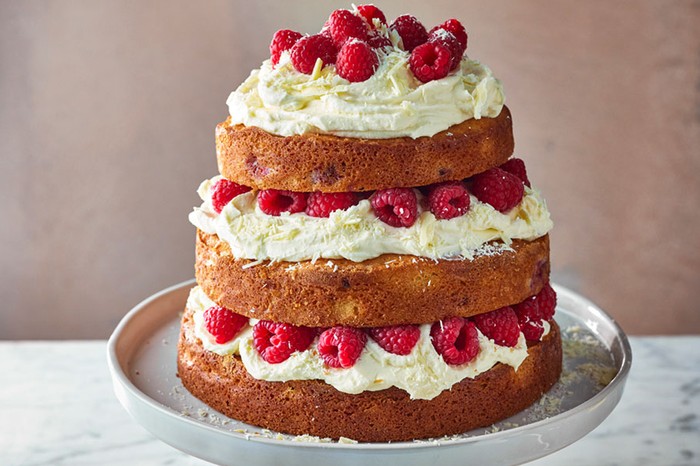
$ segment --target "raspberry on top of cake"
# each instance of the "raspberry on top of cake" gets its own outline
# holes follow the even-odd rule
[[[261,128],[272,134],[286,136],[313,133],[321,133],[360,138],[385,138],[430,136],[471,118],[497,117],[500,113],[505,100],[501,84],[488,67],[466,56],[467,44],[467,31],[457,19],[451,19],[427,31],[418,19],[410,15],[399,16],[389,25],[382,16],[366,14],[368,4],[349,10],[340,9],[332,13],[320,32],[309,36],[285,29],[276,32],[270,45],[270,59],[264,61],[227,99],[232,123]]]

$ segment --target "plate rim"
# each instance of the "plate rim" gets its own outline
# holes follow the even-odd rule
[[[130,322],[150,304],[166,295],[197,283],[194,278],[170,286],[159,291],[144,299],[133,307],[119,322],[107,342],[107,360],[111,378],[116,390],[117,383],[134,398],[163,414],[201,430],[231,437],[235,439],[279,446],[324,449],[384,451],[460,446],[486,440],[502,440],[518,435],[523,431],[536,427],[543,428],[584,411],[600,403],[621,384],[625,383],[630,371],[632,362],[632,352],[628,337],[614,318],[589,299],[555,282],[551,283],[556,292],[577,300],[601,314],[614,331],[615,337],[619,339],[622,347],[622,358],[619,369],[610,383],[599,392],[584,402],[566,411],[544,419],[509,429],[476,436],[453,439],[447,438],[433,438],[416,441],[394,442],[376,442],[340,443],[336,441],[327,443],[317,442],[298,442],[286,439],[279,439],[221,430],[213,426],[186,417],[142,392],[131,380],[119,362],[117,347],[119,339]],[[122,406],[134,417],[124,401],[117,395]]]

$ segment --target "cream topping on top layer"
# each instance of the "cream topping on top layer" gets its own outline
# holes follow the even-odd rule
[[[447,220],[439,220],[429,211],[421,211],[413,226],[405,228],[388,226],[374,215],[369,200],[363,200],[346,210],[332,212],[328,218],[319,218],[300,213],[271,216],[262,212],[257,205],[255,190],[235,197],[218,215],[211,206],[211,187],[222,177],[218,176],[201,183],[198,192],[203,202],[200,207],[195,207],[189,218],[191,223],[204,232],[214,234],[228,243],[235,259],[286,261],[294,262],[308,260],[343,258],[358,262],[388,254],[403,254],[435,259],[471,259],[491,242],[500,240],[506,249],[513,239],[533,240],[545,235],[552,227],[549,211],[538,191],[525,186],[525,194],[520,204],[507,213],[501,213],[472,196],[469,210],[465,215]]]
[[[471,118],[495,117],[500,114],[505,98],[501,83],[486,66],[475,60],[463,58],[459,67],[444,78],[424,83],[419,82],[408,67],[409,53],[392,46],[380,52],[380,64],[374,75],[363,82],[351,83],[338,75],[334,65],[317,66],[313,74],[308,75],[295,71],[288,52],[283,53],[278,64],[274,67],[268,58],[227,99],[232,124],[261,128],[274,135],[289,136],[310,133],[326,133],[340,136],[372,139],[385,138],[430,136]]]
[[[253,347],[252,328],[258,320],[251,319],[246,327],[231,341],[225,344],[217,344],[206,328],[204,321],[204,310],[215,305],[200,287],[194,287],[190,293],[186,307],[193,311],[194,333],[205,349],[220,355],[238,354],[248,372],[255,378],[268,381],[321,380],[345,393],[356,394],[365,391],[375,391],[395,386],[407,392],[412,399],[431,399],[466,378],[474,378],[499,363],[507,364],[516,370],[528,355],[526,340],[521,332],[516,347],[500,346],[480,332],[478,334],[480,351],[475,359],[463,365],[456,366],[448,365],[433,347],[430,336],[430,324],[420,325],[421,337],[409,355],[402,356],[387,352],[368,336],[367,343],[355,365],[344,370],[326,367],[316,348],[316,339],[307,350],[293,353],[288,359],[278,364],[267,363]]]

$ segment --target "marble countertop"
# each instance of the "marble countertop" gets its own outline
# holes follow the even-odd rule
[[[0,342],[0,362],[3,368],[0,381],[0,466],[147,465],[205,465],[210,464],[191,457],[159,441],[132,420],[114,396],[106,362],[106,341],[27,342]],[[662,464],[687,465],[700,464],[700,337],[631,337],[634,360],[632,369],[622,401],[607,420],[582,440],[550,456],[532,463],[536,465],[653,465]]]

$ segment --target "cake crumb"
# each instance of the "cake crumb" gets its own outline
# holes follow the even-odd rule
[[[319,443],[331,443],[334,441],[329,438],[323,438],[306,434],[300,435],[292,437],[292,441],[296,442]]]
[[[578,370],[589,377],[592,380],[601,388],[607,386],[613,379],[617,373],[617,368],[594,363],[586,363],[578,366]]]

